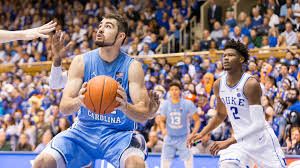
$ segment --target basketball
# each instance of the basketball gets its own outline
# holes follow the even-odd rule
[[[84,103],[87,108],[94,113],[103,115],[111,113],[114,109],[115,107],[119,106],[119,102],[116,101],[117,91],[119,84],[117,81],[112,78],[108,76],[100,75],[102,76],[97,76],[88,81],[87,85],[87,89],[85,93],[85,96]]]

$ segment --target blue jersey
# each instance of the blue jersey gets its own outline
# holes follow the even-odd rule
[[[83,82],[87,82],[94,77],[101,75],[109,76],[116,80],[125,90],[127,94],[127,102],[132,103],[129,93],[128,70],[130,65],[133,61],[133,58],[121,51],[116,59],[112,62],[108,63],[101,59],[99,55],[99,49],[96,49],[88,52],[83,55],[85,67],[84,73]],[[122,111],[118,110],[112,112],[112,113],[104,115],[99,115],[92,112],[85,107],[81,107],[78,116],[79,121],[86,125],[100,126],[104,125],[110,127],[121,130],[134,130],[136,125],[134,121],[128,118]]]
[[[168,99],[162,103],[161,114],[164,117],[166,117],[166,120],[167,134],[171,136],[180,136],[187,135],[189,132],[189,128],[191,115],[197,112],[197,108],[196,107],[192,102],[192,101],[184,99],[180,99],[180,102],[177,104],[173,104],[170,99]]]

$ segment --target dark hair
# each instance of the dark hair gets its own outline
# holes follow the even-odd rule
[[[181,91],[182,88],[180,83],[176,82],[171,82],[168,87],[168,89],[169,91],[172,86],[177,86]]]
[[[248,48],[242,43],[238,40],[238,41],[233,40],[235,39],[230,39],[232,40],[228,40],[225,45],[224,50],[229,49],[233,49],[237,51],[240,55],[244,57],[244,63],[247,63],[249,59],[249,57]]]
[[[299,90],[295,88],[290,88],[287,90],[292,90],[296,92],[296,97],[300,96],[299,95]]]
[[[123,44],[128,34],[129,28],[128,29],[128,24],[127,22],[121,15],[113,13],[107,13],[109,14],[105,14],[104,18],[109,19],[115,19],[117,22],[118,28],[118,32],[124,32],[126,36],[125,37],[122,43]]]

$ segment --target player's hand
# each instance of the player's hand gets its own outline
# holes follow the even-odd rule
[[[204,136],[200,133],[196,134],[190,134],[190,137],[189,135],[186,141],[186,147],[189,148],[196,142],[202,141],[201,140],[203,137]]]
[[[62,58],[65,58],[63,57],[67,56],[67,51],[73,43],[74,42],[69,42],[66,46],[64,45],[65,41],[65,33],[61,31],[56,31],[56,32],[52,37],[51,46],[53,54],[53,60],[55,67],[60,66]]]
[[[150,89],[149,96],[150,100],[149,109],[150,109],[149,114],[149,118],[151,119],[155,117],[156,115],[156,111],[157,113],[160,104],[159,95],[155,92],[151,90]]]
[[[119,85],[117,91],[117,92],[121,97],[116,96],[116,101],[117,101],[121,104],[117,107],[115,108],[118,109],[124,112],[125,114],[127,110],[127,95],[124,89],[121,85]]]
[[[84,95],[86,91],[87,86],[87,82],[84,82],[82,85],[81,89],[79,90],[78,99],[79,99],[81,103],[82,104],[80,105],[85,107],[84,101],[85,97],[85,95]]]
[[[213,142],[215,143],[211,146],[210,151],[210,152],[212,156],[216,156],[220,150],[225,149],[229,146],[230,146],[231,143],[227,140],[223,141],[221,141]]]
[[[26,30],[24,30],[22,31],[23,35],[23,40],[30,40],[41,37],[42,38],[49,38],[49,34],[48,36],[47,34],[53,31],[54,29],[55,31],[55,26],[58,24],[54,21],[50,21],[49,23],[45,24],[44,25],[39,27]]]

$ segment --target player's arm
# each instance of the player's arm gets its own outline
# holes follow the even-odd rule
[[[203,136],[209,133],[216,128],[226,119],[227,115],[226,108],[219,96],[219,88],[220,80],[214,81],[213,90],[217,100],[216,109],[216,113],[207,125],[203,129],[200,133],[196,134],[188,139],[186,143],[187,147],[188,147],[192,144],[201,140]]]
[[[70,115],[76,112],[80,109],[80,107],[84,105],[83,101],[84,99],[84,95],[83,95],[86,90],[86,83],[82,84],[83,83],[84,67],[84,63],[83,56],[81,55],[77,55],[72,62],[68,72],[68,79],[65,87],[63,93],[62,99],[60,105],[61,112],[65,115]]]
[[[161,122],[160,120],[160,127],[162,132],[162,136],[165,137],[167,135],[166,126],[166,117],[162,116],[160,118]]]
[[[63,58],[67,55],[66,52],[72,44],[72,42],[70,42],[64,47],[63,47],[58,51],[54,51],[53,54],[53,61],[50,74],[49,81],[49,85],[51,89],[61,89],[65,87],[67,80],[67,73],[62,72],[62,68],[61,66],[62,62],[62,58]],[[65,33],[58,31],[53,35],[51,47],[54,48],[55,48],[55,40],[57,43],[58,41],[60,45],[64,45],[65,39]]]
[[[241,141],[244,138],[264,128],[266,123],[265,116],[261,102],[260,103],[262,93],[260,85],[258,81],[254,78],[249,78],[246,83],[244,87],[244,95],[247,97],[248,101],[250,115],[252,123],[249,127],[240,134],[239,135],[235,134],[234,136],[237,142]]]
[[[125,90],[120,86],[119,87],[117,92],[121,95],[122,98],[116,97],[116,100],[120,102],[120,106],[117,108],[119,109],[125,113],[128,117],[135,121],[139,122],[144,123],[155,114],[158,109],[159,106],[158,95],[152,92],[151,92],[149,96],[148,93],[145,87],[144,74],[141,64],[137,61],[132,61],[134,62],[130,65],[128,74],[129,84],[129,93],[133,104],[127,102],[127,98]]]
[[[47,38],[50,36],[46,34],[52,31],[55,30],[55,25],[56,27],[57,23],[53,21],[50,21],[50,22],[42,26],[36,28],[30,29],[25,30],[13,31],[0,30],[0,43],[3,43],[18,40],[30,40],[41,37],[42,38]]]
[[[196,134],[198,131],[201,125],[200,117],[199,117],[198,113],[194,113],[192,116],[192,118],[195,122],[194,128],[192,134]]]

